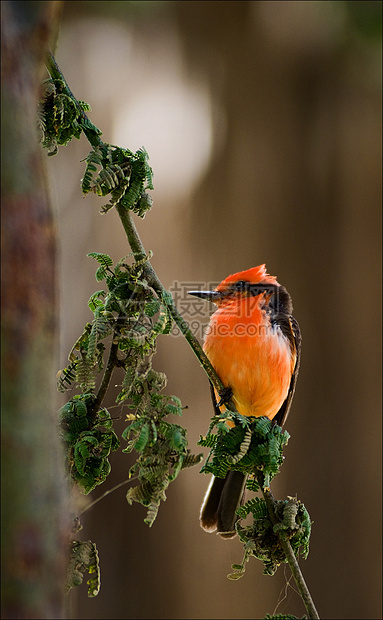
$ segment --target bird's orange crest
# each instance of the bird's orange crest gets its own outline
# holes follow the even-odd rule
[[[252,283],[259,283],[261,282],[270,284],[274,284],[278,285],[276,277],[268,274],[266,269],[266,265],[263,264],[256,267],[251,268],[247,270],[236,273],[229,276],[218,285],[216,290],[221,291],[225,289],[229,285],[241,280]]]

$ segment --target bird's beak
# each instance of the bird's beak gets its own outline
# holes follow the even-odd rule
[[[188,294],[190,294],[196,297],[198,297],[204,300],[213,302],[214,303],[222,298],[222,293],[221,293],[217,291],[188,291]]]

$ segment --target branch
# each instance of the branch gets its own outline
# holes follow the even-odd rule
[[[118,344],[112,342],[109,354],[107,365],[99,388],[97,394],[96,399],[93,404],[92,409],[93,413],[96,414],[104,398],[108,388],[110,381],[112,373],[117,363],[118,359],[117,355],[118,349]]]
[[[215,389],[219,392],[224,389],[224,385],[220,380],[198,341],[192,333],[188,325],[178,311],[174,303],[161,283],[149,261],[144,264],[144,272],[148,283],[167,306],[168,311],[184,336],[198,359],[201,365]],[[147,257],[130,212],[117,203],[116,208],[124,228],[131,248],[137,261]]]
[[[282,532],[278,532],[279,539],[299,591],[307,612],[309,618],[315,620],[319,619],[319,616],[300,568],[296,557],[289,541],[284,538]],[[263,482],[262,473],[260,472],[258,479],[268,510],[271,522],[274,526],[279,522],[275,514],[275,500],[270,488],[263,488]]]

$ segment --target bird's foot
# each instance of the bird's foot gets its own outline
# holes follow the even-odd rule
[[[218,403],[217,404],[218,408],[229,403],[232,398],[233,394],[232,389],[231,387],[225,387],[225,388],[221,390],[218,392],[220,399]]]

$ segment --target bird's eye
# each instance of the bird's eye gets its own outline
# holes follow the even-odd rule
[[[249,282],[245,281],[237,281],[234,286],[237,291],[243,291],[248,288]]]

